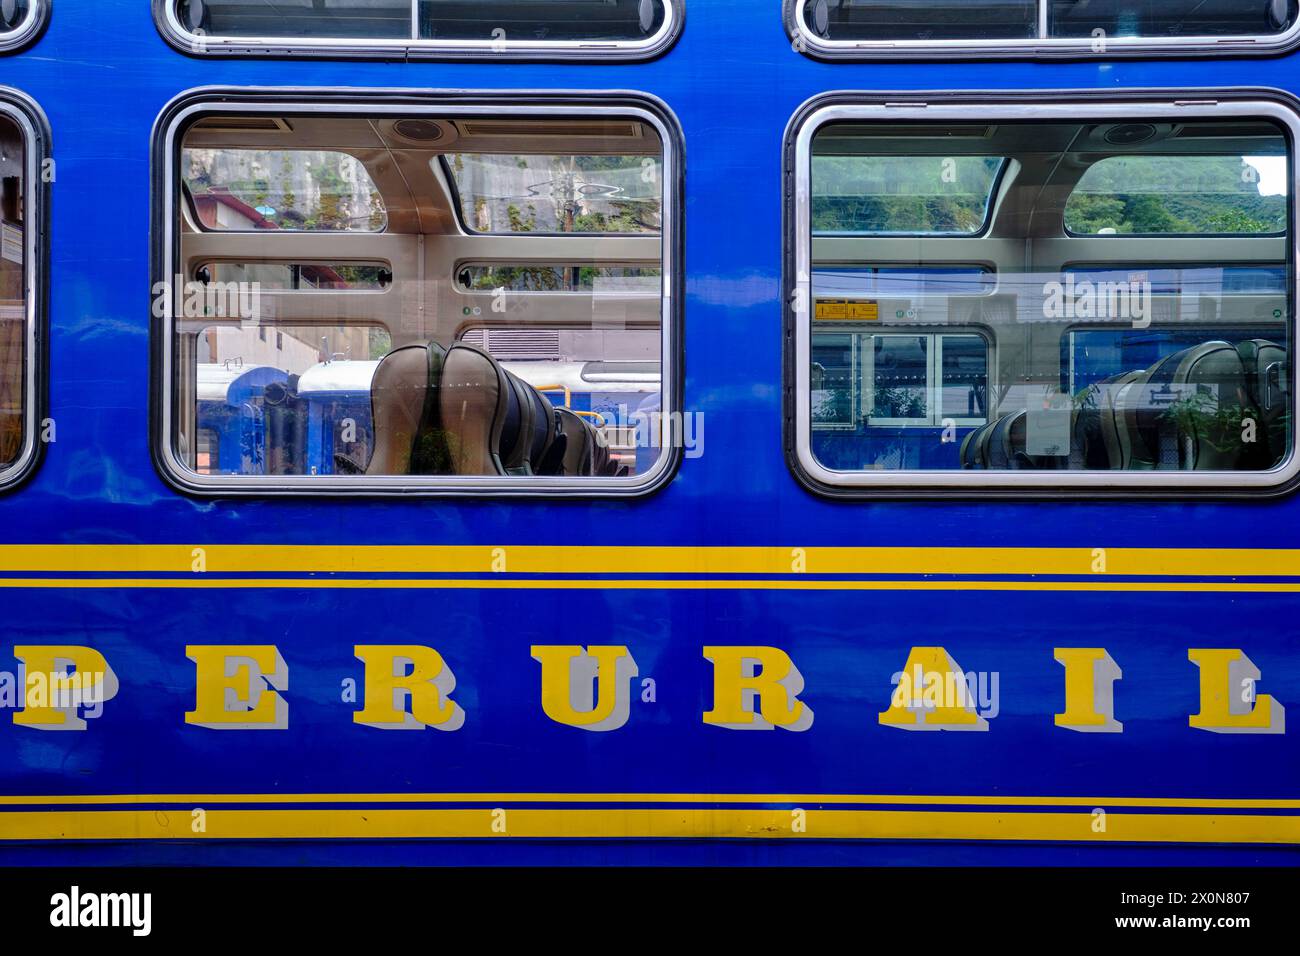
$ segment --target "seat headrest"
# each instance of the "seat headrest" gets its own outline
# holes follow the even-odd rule
[[[497,475],[506,473],[500,454],[503,432],[512,409],[511,402],[513,391],[498,363],[485,352],[463,343],[457,343],[447,351],[443,366],[442,383],[438,395],[441,420],[447,432],[447,439],[452,475]],[[516,403],[513,414],[518,415]]]
[[[365,472],[371,475],[446,474],[448,466],[445,442],[438,419],[437,394],[445,352],[438,343],[428,342],[403,346],[389,352],[377,365],[371,384],[371,406],[374,447]]]

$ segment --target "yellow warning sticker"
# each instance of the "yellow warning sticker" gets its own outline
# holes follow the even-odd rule
[[[879,321],[879,309],[878,302],[873,300],[829,299],[817,299],[815,305],[815,320],[824,321]]]

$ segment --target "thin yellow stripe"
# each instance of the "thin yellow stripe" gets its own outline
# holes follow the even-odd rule
[[[190,588],[244,589],[466,589],[721,590],[904,591],[975,591],[1190,592],[1236,593],[1300,591],[1300,582],[1140,582],[1099,579],[1082,581],[1042,581],[916,580],[870,581],[735,579],[644,579],[622,580],[598,579],[528,579],[506,578],[450,579],[223,578],[197,575],[183,578],[0,578],[0,588],[62,588],[66,589],[103,588],[185,589]]]
[[[0,840],[278,839],[511,838],[745,838],[970,840],[1300,844],[1300,817],[1251,815],[1107,814],[1105,832],[1094,832],[1091,813],[949,811],[805,810],[806,832],[794,832],[792,811],[718,808],[561,810],[557,809],[515,809],[505,812],[505,834],[494,833],[492,809],[209,810],[201,832],[194,832],[191,813],[150,810],[0,812]]]
[[[0,572],[92,573],[191,572],[194,547],[202,547],[208,571],[227,573],[422,573],[426,574],[487,573],[499,568],[496,547],[503,548],[507,572],[535,574],[791,574],[797,558],[808,574],[901,574],[1094,575],[1093,548],[829,547],[781,547],[703,547],[500,545],[467,546],[223,545],[194,543],[167,545],[0,545]],[[1300,549],[1105,548],[1105,576],[1300,576]]]
[[[557,793],[551,792],[467,793],[414,793],[124,794],[0,796],[0,806],[29,805],[100,805],[167,804],[194,807],[234,803],[266,804],[309,803],[374,804],[397,803],[481,803],[496,806],[524,803],[775,804],[808,805],[912,805],[1001,806],[1055,806],[1220,809],[1300,809],[1300,799],[1137,797],[1014,796],[973,795],[727,794],[655,793]]]

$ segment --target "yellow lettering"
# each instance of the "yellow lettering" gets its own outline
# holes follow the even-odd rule
[[[975,696],[961,668],[943,647],[913,647],[902,671],[895,675],[895,686],[889,709],[878,714],[879,723],[905,730],[987,731],[988,722],[977,714]]]
[[[90,647],[66,645],[22,645],[14,647],[14,655],[22,664],[26,675],[24,691],[24,709],[13,714],[14,724],[45,730],[85,730],[86,723],[82,715],[83,708],[90,707],[98,711],[99,705],[115,696],[118,689],[118,679],[101,653]]]
[[[277,691],[286,691],[288,682],[287,665],[274,645],[225,645],[203,646],[186,646],[186,657],[196,664],[196,702],[194,710],[185,714],[186,723],[213,729],[284,729],[288,725],[287,704]]]
[[[703,715],[704,723],[731,729],[772,729],[776,727],[795,732],[807,730],[813,723],[813,710],[796,697],[804,688],[803,677],[785,652],[775,647],[757,646],[704,646],[702,655],[713,663],[713,709]]]
[[[1188,657],[1200,670],[1200,712],[1188,718],[1191,727],[1218,733],[1284,733],[1284,707],[1269,695],[1253,695],[1253,684],[1261,675],[1260,671],[1240,649],[1189,649]]]
[[[446,731],[458,730],[464,723],[465,713],[449,696],[455,686],[455,676],[435,649],[417,645],[359,645],[354,647],[355,656],[364,662],[364,708],[353,714],[353,722],[381,729],[424,729],[429,727]]]
[[[1055,725],[1079,732],[1096,732],[1115,733],[1122,732],[1123,725],[1114,719],[1113,684],[1122,677],[1122,672],[1104,648],[1054,648],[1054,659],[1065,667],[1065,710],[1054,716]]]
[[[598,732],[615,730],[626,724],[630,711],[630,682],[639,672],[627,646],[589,646],[585,648],[575,645],[536,645],[531,647],[531,656],[541,664],[541,702],[544,713],[558,723]]]

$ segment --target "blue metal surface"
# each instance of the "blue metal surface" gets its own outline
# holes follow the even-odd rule
[[[1155,88],[1187,94],[1199,86],[1268,86],[1298,91],[1296,60],[822,65],[791,51],[777,0],[694,0],[681,41],[659,61],[636,65],[457,64],[190,59],[175,52],[158,36],[146,0],[59,0],[47,33],[29,51],[0,59],[0,81],[32,96],[50,117],[58,173],[52,191],[50,412],[58,434],[35,478],[0,502],[0,542],[21,543],[584,545],[1294,548],[1300,502],[831,502],[806,494],[787,471],[781,443],[781,141],[787,119],[805,99],[829,90]],[[1125,795],[1276,798],[1300,797],[1297,735],[1204,734],[1186,726],[1198,693],[1188,647],[1244,647],[1264,674],[1260,690],[1300,708],[1300,640],[1292,623],[1298,600],[1292,594],[1054,593],[928,591],[317,590],[8,589],[4,629],[9,644],[91,644],[109,658],[123,686],[85,733],[49,733],[0,723],[0,793],[600,792]],[[679,117],[686,141],[686,409],[706,416],[707,445],[660,494],[635,502],[276,500],[200,501],[173,493],[154,472],[148,448],[150,129],[156,114],[181,90],[206,85],[639,91],[660,96]],[[496,841],[30,845],[0,846],[0,862],[301,862],[1154,863],[1297,862],[1293,851],[1266,848],[797,842],[733,843]],[[361,676],[354,643],[416,643],[434,645],[455,670],[467,724],[457,733],[386,733],[353,724],[339,681]],[[541,712],[532,643],[626,644],[658,686],[657,703],[638,702],[621,731],[595,735],[552,723]],[[778,645],[798,663],[817,722],[807,733],[738,733],[702,724],[711,685],[701,645],[723,641]],[[284,732],[228,734],[185,725],[195,681],[186,643],[275,643],[289,665],[290,724]],[[911,734],[878,725],[896,671],[913,645],[944,645],[965,668],[1001,672],[1002,711],[987,734]],[[1122,735],[1068,733],[1053,726],[1063,687],[1053,646],[1105,646],[1122,667]]]

